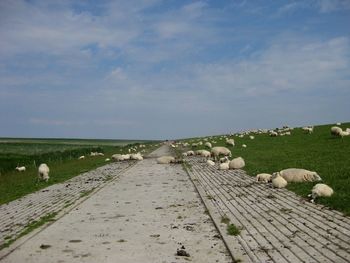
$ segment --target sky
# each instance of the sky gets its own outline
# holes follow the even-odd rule
[[[258,0],[254,1],[234,0],[193,1],[171,0],[86,1],[70,0],[51,1],[43,0],[0,0],[0,137],[148,139],[172,139],[211,135],[256,128],[275,128],[283,125],[298,126],[350,121],[350,0],[318,0],[292,1]]]

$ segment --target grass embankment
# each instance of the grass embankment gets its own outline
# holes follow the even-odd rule
[[[350,216],[350,160],[349,156],[350,152],[350,136],[342,138],[338,137],[334,137],[330,135],[330,128],[335,125],[323,125],[321,126],[315,126],[313,134],[306,134],[299,128],[294,129],[291,136],[271,137],[265,134],[255,135],[255,139],[251,140],[248,135],[241,138],[234,136],[235,143],[235,147],[228,147],[224,140],[219,140],[219,136],[212,137],[209,141],[218,141],[214,146],[222,145],[227,147],[232,151],[232,158],[240,156],[244,158],[246,165],[244,169],[250,175],[254,176],[259,173],[271,173],[288,168],[302,168],[315,171],[320,175],[323,180],[322,182],[331,186],[334,190],[334,196],[327,198],[319,198],[316,202],[321,203],[329,207],[343,212]],[[289,183],[287,188],[304,197],[310,193],[312,188],[316,183]],[[340,126],[344,129],[350,127],[350,123],[345,123]],[[246,144],[248,148],[243,148],[241,144]],[[195,147],[194,150],[205,147]]]
[[[119,153],[127,153],[130,146],[138,146],[137,144],[122,146],[106,146],[81,148],[80,146],[76,149],[71,149],[60,152],[56,149],[61,149],[61,145],[56,148],[50,145],[50,149],[54,150],[52,153],[43,151],[39,154],[31,154],[30,144],[24,143],[23,150],[18,155],[6,154],[4,147],[11,148],[8,144],[4,145],[0,144],[1,151],[0,158],[0,167],[11,167],[10,171],[6,170],[0,173],[0,205],[19,198],[27,194],[37,191],[50,185],[63,182],[75,176],[109,163],[104,160],[110,158],[112,154]],[[50,178],[48,182],[38,181],[37,167],[41,162],[46,162],[50,169]],[[26,172],[18,172],[14,170],[18,160],[23,160],[18,164],[26,166]],[[96,151],[103,152],[105,156],[89,156],[90,151]],[[152,144],[146,144],[148,152],[153,149]],[[81,160],[76,159],[81,155],[85,155],[86,159]],[[42,144],[43,148],[47,149],[48,145]]]

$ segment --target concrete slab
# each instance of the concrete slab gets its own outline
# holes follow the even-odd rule
[[[155,159],[145,159],[126,171],[117,179],[110,182],[106,186],[59,220],[28,240],[13,252],[3,258],[1,262],[61,262],[153,262],[233,262],[204,207],[191,181],[180,165],[157,165]],[[155,156],[167,151],[167,146],[162,146]]]

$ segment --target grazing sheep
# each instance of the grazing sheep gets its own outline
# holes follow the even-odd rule
[[[211,160],[207,160],[206,164],[207,163],[209,165],[214,166],[215,164],[215,162]]]
[[[47,182],[49,179],[49,171],[50,171],[48,166],[46,165],[48,164],[42,163],[38,168],[38,174],[39,180],[43,180]]]
[[[288,168],[290,169],[286,169],[282,170],[279,172],[282,177],[288,182],[307,182],[305,181],[311,182],[315,181],[319,181],[323,180],[321,178],[316,172],[298,168]]]
[[[163,156],[156,159],[156,160],[158,164],[164,164],[175,163],[175,157],[169,156]]]
[[[191,150],[186,152],[187,156],[194,156],[195,155],[194,151]]]
[[[212,148],[212,144],[210,142],[206,142],[205,145],[206,147],[211,148]]]
[[[110,158],[106,158],[105,160],[106,162],[110,161]]]
[[[211,153],[214,158],[214,160],[218,160],[216,159],[221,155],[227,156],[231,157],[232,156],[231,152],[228,148],[224,147],[216,146],[218,147],[214,147],[211,149]]]
[[[255,137],[251,135],[248,137],[252,140],[256,138]]]
[[[26,167],[25,166],[21,166],[21,167],[16,166],[15,170],[19,171],[20,172],[25,172],[26,171]]]
[[[229,168],[232,169],[241,169],[245,166],[245,162],[243,158],[242,157],[238,157],[233,159],[229,162]]]
[[[272,137],[277,137],[278,135],[278,133],[274,131],[272,131],[268,134]]]
[[[272,177],[273,179],[272,178],[272,183],[273,187],[278,188],[282,188],[286,187],[288,183],[287,182],[278,172],[276,173],[274,173]]]
[[[256,182],[261,181],[266,183],[271,182],[272,178],[272,175],[270,174],[265,173],[261,173],[256,176],[256,181],[258,181]]]
[[[338,126],[341,126],[343,124],[339,122],[335,124]]]
[[[235,145],[234,140],[235,139],[226,139],[226,144],[228,144],[234,146]]]
[[[341,136],[342,130],[340,127],[334,126],[332,127],[331,128],[331,135],[337,136]]]
[[[205,150],[198,150],[196,153],[201,156],[203,157],[210,158],[211,154],[209,151]]]
[[[84,154],[83,156],[81,156],[77,159],[80,160],[85,159],[85,158]]]
[[[182,154],[183,157],[187,157],[189,155],[185,152],[183,153]]]
[[[314,203],[314,200],[318,197],[330,197],[333,193],[334,192],[332,188],[325,184],[319,183],[313,187],[313,188],[311,192],[312,193],[307,196],[310,197],[311,197],[311,202]]]
[[[314,132],[313,131],[314,127],[312,126],[306,126],[308,127],[304,127],[301,129],[305,132],[310,134]]]
[[[245,144],[243,144],[242,147],[245,148],[248,146]]]

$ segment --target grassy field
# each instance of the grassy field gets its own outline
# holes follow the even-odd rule
[[[249,174],[253,176],[261,172],[271,173],[288,168],[303,168],[317,172],[326,184],[330,185],[334,190],[334,195],[329,198],[319,198],[316,202],[324,204],[331,208],[336,209],[350,216],[350,136],[344,137],[343,139],[330,136],[330,127],[335,125],[323,125],[314,127],[313,134],[304,134],[301,129],[294,129],[291,136],[271,137],[265,134],[255,135],[255,139],[251,140],[248,135],[241,138],[234,136],[235,143],[235,147],[228,147],[232,152],[233,158],[240,156],[245,159],[246,165],[244,169]],[[306,198],[315,183],[290,183],[287,188]],[[219,140],[218,136],[208,141],[217,140],[216,146],[221,145],[226,146],[224,140]],[[345,123],[341,126],[343,129],[350,127],[350,123]],[[241,144],[246,144],[248,148],[243,148]],[[203,147],[196,147],[194,149],[205,148]]]
[[[107,163],[105,159],[116,153],[127,153],[130,146],[137,146],[141,143],[133,141],[110,141],[109,146],[106,139],[102,144],[98,144],[99,140],[93,140],[91,145],[87,142],[83,140],[59,140],[57,144],[56,139],[51,141],[47,139],[39,140],[26,139],[22,142],[18,139],[10,142],[8,138],[7,141],[0,143],[0,204],[6,203],[43,188],[56,183],[62,182],[82,173],[94,169]],[[50,179],[48,183],[37,181],[37,166],[43,162],[47,163],[50,168]],[[21,173],[14,170],[17,164],[26,166],[26,172]],[[103,152],[106,156],[97,156],[89,157],[91,151]],[[144,142],[148,151],[154,149],[154,143],[150,142]],[[83,160],[76,159],[82,155],[87,157]]]

